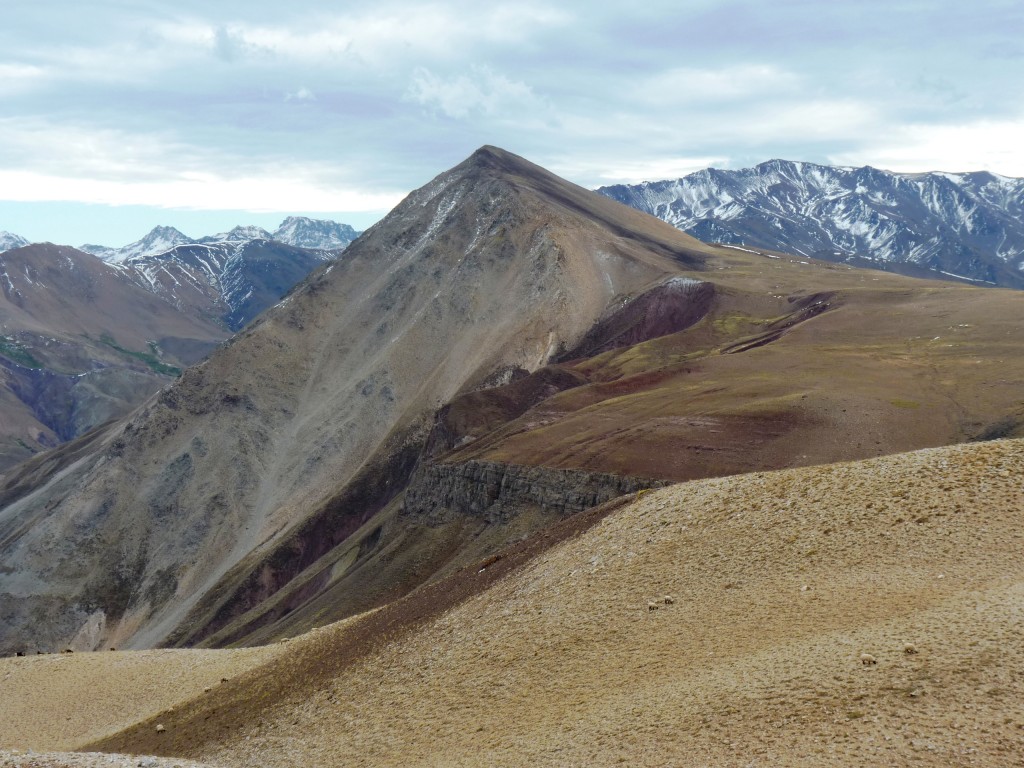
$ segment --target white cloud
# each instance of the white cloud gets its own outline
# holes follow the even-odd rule
[[[754,146],[796,140],[806,142],[818,140],[847,141],[863,138],[865,131],[879,129],[882,118],[876,106],[869,102],[848,98],[795,98],[763,104],[735,121],[724,121],[717,131],[719,135],[745,141]]]
[[[37,120],[0,119],[0,199],[12,201],[71,201],[116,205],[136,204],[170,208],[212,209],[234,208],[255,211],[305,210],[312,211],[377,211],[394,206],[404,193],[362,189],[345,181],[346,170],[327,163],[282,162],[246,156],[235,157],[213,148],[201,148],[178,142],[168,136],[74,126],[53,126]]]
[[[144,205],[162,208],[176,208],[196,210],[221,210],[227,208],[257,212],[275,212],[283,210],[301,210],[315,212],[351,211],[356,212],[388,210],[398,203],[406,193],[386,193],[329,186],[294,169],[228,177],[208,173],[189,172],[153,181],[126,181],[86,179],[29,171],[0,170],[0,200],[40,202],[70,201],[110,205]]]
[[[669,157],[614,163],[609,166],[594,167],[589,169],[578,169],[576,173],[598,178],[605,184],[627,183],[632,184],[647,181],[679,178],[688,174],[708,167],[725,163],[727,158],[719,156]]]
[[[315,92],[304,86],[293,92],[286,93],[285,98],[286,101],[315,101],[316,97]]]
[[[12,95],[30,90],[45,79],[46,71],[42,68],[37,66],[22,64],[0,64],[0,94]]]
[[[54,173],[66,176],[124,181],[160,177],[166,170],[165,166],[175,163],[180,167],[201,167],[212,153],[191,148],[165,135],[132,133],[118,128],[89,127],[55,123],[33,118],[0,118],[0,166],[10,169],[32,169],[45,174]]]
[[[232,62],[252,55],[271,54],[271,49],[255,44],[249,40],[242,29],[220,25],[213,30],[213,49],[217,57],[226,62]]]
[[[490,116],[503,115],[519,119],[542,107],[541,101],[526,83],[512,80],[486,66],[473,65],[468,72],[445,78],[422,67],[416,69],[406,96],[410,100],[454,118],[461,119],[475,114]]]
[[[703,69],[680,67],[661,72],[643,80],[623,95],[640,101],[657,104],[676,104],[694,102],[702,103],[728,101],[752,97],[761,98],[782,93],[792,93],[800,84],[800,78],[795,74],[769,64],[739,64],[716,69]]]
[[[675,177],[709,164],[731,167],[777,157],[907,169],[988,167],[1001,173],[1024,174],[1018,147],[1024,121],[1011,116],[1024,91],[1014,67],[984,55],[995,44],[1019,46],[1006,12],[986,4],[963,11],[958,24],[941,15],[906,39],[905,30],[921,14],[897,4],[875,4],[869,15],[836,4],[726,7],[716,0],[675,3],[659,0],[629,7],[599,3],[496,0],[491,6],[464,0],[377,0],[374,5],[298,0],[287,6],[268,0],[134,4],[105,0],[86,5],[54,0],[48,4],[13,3],[0,26],[0,164],[7,173],[4,196],[20,195],[18,179],[38,198],[133,201],[142,196],[156,204],[237,207],[235,196],[258,208],[299,208],[287,195],[338,210],[334,189],[364,199],[420,185],[485,142],[504,146],[586,185]],[[963,27],[987,17],[984,34]]]
[[[271,55],[298,62],[346,60],[350,63],[370,67],[393,69],[408,61],[436,60],[447,61],[459,58],[470,50],[485,50],[491,45],[515,46],[544,29],[562,26],[572,21],[568,14],[540,6],[511,4],[460,9],[452,4],[395,4],[364,13],[335,14],[319,13],[284,24],[261,24],[240,20],[229,25],[218,25],[196,18],[167,22],[157,26],[156,33],[166,41],[214,53],[225,59],[234,60],[249,54]]]
[[[832,154],[829,161],[843,165],[870,165],[901,172],[990,170],[1004,175],[1024,177],[1024,115],[1015,119],[999,120],[981,120],[959,124],[937,125],[909,125],[890,130],[882,140],[864,143],[859,149]]]

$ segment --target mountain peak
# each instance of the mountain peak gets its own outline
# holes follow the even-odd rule
[[[224,239],[230,240],[267,239],[271,239],[271,234],[266,230],[256,225],[240,225],[235,227],[227,233]]]
[[[530,176],[541,174],[550,175],[548,171],[515,154],[491,145],[484,145],[479,148],[457,168],[475,168],[499,171],[505,173]]]
[[[192,243],[193,240],[172,226],[157,225],[144,238],[126,247],[134,250],[144,246],[147,256],[156,249],[161,251],[169,249],[177,245]]]
[[[483,145],[473,152],[469,159],[479,163],[487,163],[499,158],[510,155],[511,154],[498,147],[491,145]]]
[[[179,230],[172,226],[164,225],[157,225],[152,229],[144,239],[148,239],[156,237],[162,237],[182,239],[190,239]]]
[[[118,263],[133,259],[164,253],[179,245],[188,244],[196,242],[172,226],[160,226],[155,227],[142,238],[121,248],[112,248],[104,246],[87,244],[80,246],[79,250],[95,255],[109,262]]]
[[[290,245],[307,248],[329,250],[344,248],[360,234],[350,226],[329,220],[322,220],[299,216],[288,216],[273,234],[273,239]]]
[[[0,231],[0,253],[17,248],[29,245],[29,241],[19,235],[5,231]]]

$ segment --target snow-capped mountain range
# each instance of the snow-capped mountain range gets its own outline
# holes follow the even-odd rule
[[[270,238],[235,238],[231,231],[232,239],[182,243],[161,252],[137,255],[107,262],[108,266],[119,271],[136,284],[160,296],[181,310],[222,322],[235,331],[276,301],[320,264],[335,259],[341,250],[314,249],[291,245]]]
[[[159,255],[181,245],[230,243],[235,244],[258,240],[273,241],[309,249],[335,251],[345,247],[359,235],[351,226],[332,221],[288,216],[273,233],[254,225],[238,226],[224,233],[192,239],[173,227],[159,225],[141,239],[119,248],[89,244],[83,245],[78,249],[97,256],[111,263],[123,262],[138,258]]]
[[[133,283],[171,303],[178,309],[236,330],[273,303],[320,264],[333,259],[359,234],[349,225],[303,217],[287,217],[273,234],[257,226],[238,226],[227,232],[195,239],[170,226],[158,226],[141,239],[119,248],[97,245],[83,245],[77,250],[96,256]],[[29,246],[25,238],[5,232],[0,234],[0,253]]]
[[[899,174],[868,167],[837,167],[781,160],[773,160],[742,170],[703,169],[680,179],[603,187],[601,193],[656,216],[704,241],[765,248],[919,275],[958,277],[975,282],[1024,288],[1024,179],[1006,177],[987,172]]]
[[[237,330],[283,295],[322,263],[333,260],[359,233],[347,224],[301,217],[288,217],[276,231],[271,233],[257,226],[240,226],[224,233],[193,240],[173,227],[159,226],[138,241],[119,248],[87,244],[76,250],[102,259],[106,269],[168,302],[186,314],[219,324],[229,330]],[[0,234],[0,254],[32,246],[25,238],[5,232]]]

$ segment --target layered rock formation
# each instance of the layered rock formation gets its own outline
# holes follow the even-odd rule
[[[662,481],[604,473],[516,466],[491,462],[468,461],[461,463],[436,463],[424,465],[413,476],[405,493],[403,513],[435,525],[450,521],[453,517],[461,515],[498,523],[521,514],[527,508],[537,508],[563,516],[568,516],[601,504],[619,496],[665,485]]]

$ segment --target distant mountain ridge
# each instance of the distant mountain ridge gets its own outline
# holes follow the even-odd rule
[[[119,248],[92,244],[81,245],[78,249],[114,263],[163,254],[180,245],[238,243],[256,240],[271,240],[298,247],[317,250],[337,250],[345,247],[361,234],[349,225],[329,220],[319,220],[306,217],[288,216],[273,233],[255,225],[239,225],[227,232],[192,239],[176,228],[168,226],[157,226],[141,239]],[[3,236],[4,232],[0,236],[0,250],[3,250]]]
[[[185,366],[197,361],[233,331],[237,331],[326,262],[334,261],[347,244],[345,238],[357,234],[349,226],[291,216],[282,224],[281,237],[322,244],[343,243],[337,248],[312,248],[287,244],[258,227],[240,227],[196,242],[172,227],[157,227],[144,238],[119,250],[95,246],[92,253],[51,243],[27,245],[25,239],[5,233],[2,242],[13,246],[0,253],[0,471],[40,450],[53,447],[128,411],[169,381]]]
[[[214,320],[232,330],[238,330],[262,311],[280,299],[288,290],[321,264],[335,259],[342,250],[313,249],[290,245],[275,239],[240,237],[228,240],[183,243],[161,252],[136,256],[122,261],[110,261],[107,265],[123,274],[136,284],[160,296],[181,310]]]
[[[112,419],[119,418],[170,381],[184,367],[199,360],[230,334],[217,317],[174,304],[96,257],[66,246],[36,243],[0,254],[0,472],[37,452],[54,447]]]
[[[742,170],[705,169],[678,179],[601,187],[598,192],[656,216],[701,240],[784,251],[839,262],[845,262],[921,276],[958,277],[971,281],[1024,289],[1024,179],[1004,177],[989,172],[900,174],[872,168],[837,167],[782,160],[773,160]]]

